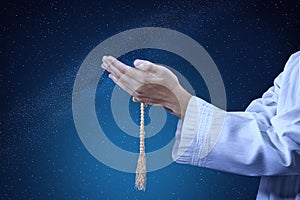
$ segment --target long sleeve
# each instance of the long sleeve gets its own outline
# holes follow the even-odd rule
[[[245,175],[265,176],[274,175],[300,175],[300,52],[291,56],[285,67],[284,71],[275,79],[274,84],[261,98],[254,100],[244,112],[226,112],[217,108],[197,97],[192,97],[188,105],[184,121],[179,120],[176,135],[176,141],[173,150],[173,159],[180,163],[190,164],[223,171]]]

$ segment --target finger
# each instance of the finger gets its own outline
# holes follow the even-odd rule
[[[129,88],[133,91],[137,91],[138,89],[142,87],[143,83],[138,80],[135,79],[131,77],[130,73],[127,73],[121,76],[122,77],[117,78],[119,82],[120,82],[124,85]]]
[[[127,70],[131,68],[130,66],[126,65],[115,58],[111,56],[104,56],[102,60],[106,65],[108,65],[109,68],[111,66],[115,68],[122,73],[126,73]]]
[[[132,101],[135,102],[139,102],[139,99],[135,97],[132,97]]]
[[[152,63],[148,61],[139,59],[136,59],[134,62],[134,66],[138,69],[144,71],[150,71],[152,67]]]
[[[133,95],[134,91],[133,91],[129,88],[126,86],[121,82],[114,76],[111,74],[109,74],[109,79],[110,77],[115,84],[116,84],[129,94],[132,95]]]
[[[125,91],[129,93],[131,96],[135,96],[135,98],[138,94],[139,96],[139,92],[136,91],[142,87],[142,83],[136,80],[131,78],[131,77],[126,74],[125,74],[120,77],[119,78],[114,76],[113,74],[109,74],[109,77],[113,79],[115,83],[119,85],[122,88],[126,88],[126,90]]]
[[[156,106],[161,106],[161,104],[158,104],[160,103],[154,101],[150,98],[145,97],[143,98],[138,99],[139,101],[137,102],[141,102],[145,103],[146,107],[147,105]]]
[[[104,63],[102,63],[101,66],[102,69],[106,70],[110,73],[111,73],[108,68],[108,66]]]
[[[155,64],[149,61],[138,59],[137,58],[134,62],[134,66],[138,69],[144,71],[151,72],[155,71]]]
[[[135,102],[142,102],[146,105],[144,106],[153,105],[144,101],[142,101],[136,97],[132,97],[132,101]],[[157,105],[159,104],[154,104]]]
[[[118,85],[128,93],[133,96],[132,94],[137,94],[135,91],[142,86],[142,82],[141,80],[137,80],[135,79],[140,79],[141,77],[137,72],[139,71],[129,66],[124,68],[121,67],[123,71],[123,73],[118,70],[117,65],[125,65],[120,62],[116,62],[117,60],[112,57],[105,57],[107,56],[103,57],[103,62],[101,66],[102,68],[106,69],[110,73],[109,77]]]
[[[114,64],[110,62],[104,59],[103,58],[103,62],[101,66],[101,67],[108,71],[108,72],[112,74],[116,77],[119,78],[121,75],[122,77],[122,72],[121,72],[113,65]]]
[[[102,60],[103,60],[103,62],[101,66],[103,68],[112,74],[117,78],[119,78],[126,74],[128,76],[134,79],[140,79],[141,75],[140,72],[132,67],[126,65],[111,56],[104,56]]]

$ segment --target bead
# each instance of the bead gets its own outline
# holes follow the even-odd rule
[[[145,104],[141,102],[140,107],[140,152],[143,152],[144,150],[144,140],[145,136],[143,135],[145,135],[144,128],[144,110]]]

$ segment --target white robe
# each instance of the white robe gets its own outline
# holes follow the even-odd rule
[[[283,72],[275,79],[274,84],[262,97],[253,101],[244,112],[226,112],[210,104],[199,98],[194,96],[190,100],[186,112],[184,120],[179,120],[176,133],[176,142],[175,142],[172,155],[174,160],[179,163],[189,164],[239,174],[253,176],[261,176],[261,180],[259,189],[257,199],[300,199],[300,51],[291,56],[286,64]]]

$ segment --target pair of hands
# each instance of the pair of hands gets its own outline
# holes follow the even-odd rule
[[[134,101],[144,102],[144,103],[157,106],[161,106],[170,111],[170,112],[183,119],[185,114],[186,109],[191,96],[180,84],[175,74],[165,67],[150,62],[145,60],[134,60],[134,68],[126,65],[115,58],[111,56],[104,56],[102,59],[102,63],[101,67],[109,72],[109,77],[119,86],[133,97]]]

